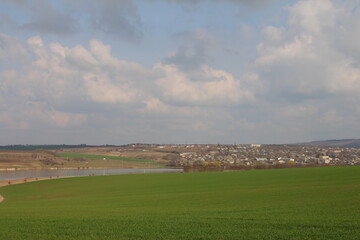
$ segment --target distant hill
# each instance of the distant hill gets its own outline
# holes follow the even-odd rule
[[[339,139],[337,140],[329,140],[315,141],[304,143],[300,143],[296,145],[316,146],[336,147],[345,147],[356,148],[360,148],[360,139]]]

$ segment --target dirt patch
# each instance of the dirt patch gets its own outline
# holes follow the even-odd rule
[[[0,194],[0,204],[4,199]]]
[[[9,185],[25,183],[29,182],[45,180],[51,179],[68,178],[66,177],[61,177],[57,178],[28,178],[24,179],[8,180],[0,180],[0,187],[6,186]]]
[[[8,185],[18,184],[28,182],[36,181],[36,179],[26,179],[26,181],[23,179],[18,179],[16,180],[0,180],[0,187]]]

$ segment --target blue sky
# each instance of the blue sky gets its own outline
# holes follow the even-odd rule
[[[0,144],[121,144],[133,142],[162,143],[286,143],[325,139],[359,138],[360,128],[360,67],[360,0],[298,0],[294,1],[274,0],[229,0],[223,1],[201,0],[166,1],[162,0],[101,0],[91,1],[0,0],[0,132]]]

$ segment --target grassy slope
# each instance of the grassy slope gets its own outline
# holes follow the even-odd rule
[[[0,206],[0,239],[237,239],[360,239],[360,167],[332,167],[322,168],[267,170],[213,173],[128,175],[61,179],[3,187],[0,192],[6,199]]]
[[[129,161],[140,162],[150,162],[147,160],[133,158],[119,157],[115,156],[99,155],[88,154],[76,153],[60,153],[60,156],[64,158],[75,158],[94,159],[103,159],[103,158],[115,160]]]

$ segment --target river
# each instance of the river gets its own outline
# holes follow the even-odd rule
[[[183,169],[175,169],[166,168],[162,169],[78,169],[80,170],[74,169],[49,169],[27,170],[1,171],[0,172],[0,180],[10,180],[30,178],[46,178],[69,177],[81,176],[98,175],[116,175],[129,174],[152,173],[174,173],[183,172]]]

